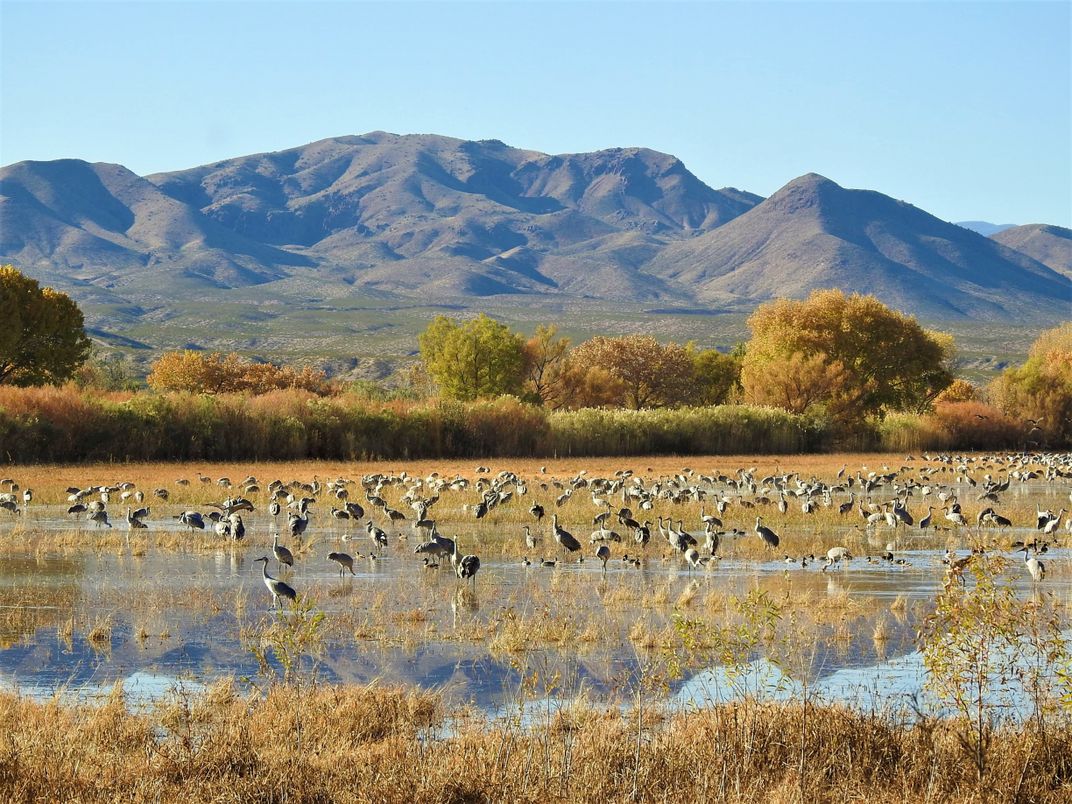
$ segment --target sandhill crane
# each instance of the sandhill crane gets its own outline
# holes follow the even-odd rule
[[[1025,567],[1035,582],[1041,582],[1045,577],[1045,564],[1029,554],[1029,549],[1025,546],[1022,550],[1025,556],[1024,561]]]
[[[475,555],[460,555],[455,544],[455,549],[451,556],[451,560],[457,576],[460,580],[471,580],[475,587],[475,576],[480,567],[480,559]]]
[[[281,512],[281,507],[280,503],[276,500],[272,500],[268,507],[269,514],[274,518],[279,516]]]
[[[843,546],[836,546],[828,550],[826,555],[828,566],[840,564],[839,562],[851,560],[852,556],[847,548]]]
[[[0,501],[0,510],[6,510],[17,515],[21,512],[14,500],[5,499]],[[68,513],[79,513],[86,510],[85,506],[77,505],[73,505],[68,511]],[[79,511],[72,511],[72,509],[79,508]]]
[[[524,525],[523,528],[526,546],[531,550],[535,550],[541,541],[540,537],[532,533],[528,525]]]
[[[895,500],[892,508],[892,512],[896,519],[905,525],[910,527],[914,524],[914,520],[907,508],[905,503],[899,500]]]
[[[353,557],[345,552],[328,552],[327,559],[336,562],[339,566],[339,575],[344,575],[345,570],[349,570],[351,575],[355,575],[353,568]]]
[[[1061,508],[1058,513],[1050,518],[1041,529],[1044,535],[1051,535],[1056,532],[1060,524],[1061,519],[1066,514],[1066,509]]]
[[[668,527],[668,542],[673,549],[683,553],[690,548],[695,541],[679,527],[678,529],[673,528],[672,522]]]
[[[130,507],[126,508],[126,520],[129,529],[146,529],[147,525],[134,515]]]
[[[288,517],[288,529],[291,537],[300,538],[305,532],[309,523],[309,517],[306,513],[304,516],[294,513],[290,513]]]
[[[1036,511],[1037,529],[1042,530],[1050,519],[1053,517],[1053,513],[1048,510],[1043,510],[1036,502]]]
[[[697,549],[692,546],[685,551],[685,558],[689,566],[689,571],[690,575],[694,568],[698,568],[706,562],[706,558],[701,557]]]
[[[554,514],[552,523],[554,539],[561,547],[570,552],[577,552],[581,550],[581,546],[578,540],[570,533],[563,528],[558,523],[557,514]]]
[[[717,517],[709,514],[705,514],[705,507],[701,505],[700,517],[701,523],[705,526],[710,525],[716,528],[721,528],[723,525],[722,521]]]
[[[375,525],[371,518],[365,527],[369,537],[382,553],[383,548],[387,546],[388,542],[388,538],[386,532]]]
[[[962,527],[966,527],[967,523],[963,515],[960,511],[946,507],[945,509],[945,518],[956,525]]]
[[[278,534],[273,534],[273,554],[277,561],[279,567],[279,571],[282,572],[282,566],[286,565],[293,568],[294,560],[292,552],[287,548],[278,543],[279,538]]]
[[[251,502],[244,498],[227,498],[222,504],[212,503],[208,503],[208,506],[219,509],[228,517],[232,514],[241,511],[246,511],[253,512],[254,508]]]
[[[107,511],[102,508],[91,512],[90,512],[87,518],[89,520],[95,522],[98,528],[103,525],[111,528],[112,526],[108,518]]]
[[[848,501],[839,505],[839,515],[844,515],[850,512],[854,506],[855,500],[853,492],[850,491]]]
[[[918,526],[921,530],[927,530],[932,526],[933,518],[933,511],[935,510],[933,506],[928,506],[928,514],[919,521]]]
[[[714,529],[714,526],[708,523],[705,533],[704,550],[708,555],[713,556],[718,550],[720,542],[720,533]]]
[[[596,551],[596,556],[602,563],[602,572],[604,576],[606,573],[606,565],[611,555],[610,548],[605,544],[601,544]]]
[[[200,513],[196,511],[189,510],[183,512],[175,518],[183,525],[192,530],[196,529],[201,530],[205,530],[205,524],[204,519]]]
[[[538,504],[534,503],[529,510],[530,514],[535,518],[537,522],[541,521],[545,514],[544,507]]]
[[[286,583],[269,575],[267,569],[269,558],[265,556],[255,560],[255,562],[262,562],[262,570],[264,583],[273,596],[273,605],[278,611],[279,605],[279,598],[284,597],[291,601],[296,600],[296,593],[294,589]]]
[[[621,536],[616,532],[605,528],[601,528],[590,533],[590,543],[603,542],[609,541],[616,542],[621,542],[622,540]]]
[[[764,542],[771,550],[777,548],[780,540],[778,535],[769,528],[761,524],[761,517],[757,516],[754,531]]]
[[[650,528],[652,523],[646,520],[639,528],[634,531],[634,541],[643,548],[647,545],[651,538],[651,532]]]
[[[984,518],[984,522],[1000,527],[1011,527],[1012,523],[1011,520],[999,514],[991,509]]]
[[[245,538],[246,530],[244,523],[240,514],[236,513],[232,513],[228,518],[230,523],[230,538],[234,541],[240,541]]]
[[[68,507],[67,512],[68,515],[76,516],[87,511],[88,510],[86,505],[81,503],[76,503]],[[6,510],[11,510],[17,513],[17,508],[10,508]],[[0,507],[5,507],[1,502]]]

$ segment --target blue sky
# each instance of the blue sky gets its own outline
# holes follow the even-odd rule
[[[706,183],[769,194],[796,176],[814,170],[848,187],[867,187],[901,198],[946,219],[1072,224],[1070,3],[943,3],[392,3],[19,3],[0,0],[0,162],[67,157],[122,163],[138,173],[177,169],[238,155],[289,147],[332,136],[378,130],[499,139],[516,146],[557,153],[636,144],[675,154]]]

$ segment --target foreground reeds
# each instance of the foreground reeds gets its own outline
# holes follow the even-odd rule
[[[264,695],[243,695],[232,684],[222,683],[198,694],[179,694],[148,712],[132,712],[119,689],[97,709],[0,695],[0,796],[6,801],[351,801],[418,802],[517,801],[921,801],[1067,801],[1072,793],[1072,728],[1050,728],[1044,740],[1030,730],[998,730],[990,747],[993,760],[981,782],[948,724],[931,720],[908,725],[838,707],[803,707],[749,701],[676,714],[592,709],[578,702],[525,726],[463,714],[448,718],[438,698],[428,693],[376,687],[273,687]]]

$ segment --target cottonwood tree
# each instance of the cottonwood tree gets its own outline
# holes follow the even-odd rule
[[[995,404],[1007,414],[1027,422],[1030,428],[1028,438],[1036,443],[1052,446],[1066,446],[1072,443],[1072,321],[1042,333],[1030,348],[1027,360],[1020,366],[1007,369],[991,386],[990,393]]]
[[[2,265],[0,271],[0,384],[27,386],[62,382],[70,378],[89,356],[91,344],[85,333],[83,314],[73,300],[66,295],[49,287],[41,288],[38,282],[26,276],[12,265]]]
[[[735,356],[711,349],[694,351],[692,355],[694,380],[690,400],[694,405],[718,405],[725,404],[733,393],[740,388],[741,361]]]
[[[874,296],[846,295],[839,290],[818,290],[802,301],[778,300],[760,306],[747,321],[752,333],[744,358],[741,379],[745,401],[779,405],[798,412],[820,404],[841,421],[854,421],[889,410],[925,411],[953,378],[949,366],[953,351],[952,337],[924,329],[915,319],[888,308]],[[778,399],[793,400],[792,404],[773,402]]]
[[[558,337],[555,325],[539,325],[530,340],[526,341],[523,348],[525,369],[525,390],[530,396],[539,400],[541,404],[554,409],[560,408],[566,404],[565,394],[570,366],[568,355],[571,341],[565,337]]]
[[[418,339],[422,361],[444,397],[466,401],[509,394],[519,394],[522,386],[524,365],[523,338],[503,324],[481,313],[476,319],[462,323],[443,316],[436,317]]]
[[[290,367],[246,361],[234,352],[223,356],[217,352],[207,353],[191,350],[166,352],[152,364],[147,380],[149,386],[159,391],[173,391],[209,394],[232,393],[262,394],[274,390],[297,388],[323,395],[330,391],[324,372],[309,368],[298,370]]]
[[[661,344],[652,336],[632,335],[620,337],[597,336],[579,345],[570,355],[570,360],[582,366],[602,369],[615,379],[622,389],[622,396],[618,403],[634,409],[672,405],[686,401],[689,396],[693,374],[693,360],[688,348],[676,343]]]

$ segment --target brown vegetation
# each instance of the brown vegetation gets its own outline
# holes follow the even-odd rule
[[[224,682],[198,694],[182,693],[146,712],[131,711],[119,688],[102,706],[86,708],[55,701],[42,703],[8,694],[0,695],[0,725],[6,737],[0,749],[0,794],[6,801],[248,801],[255,800],[425,802],[510,801],[772,801],[1067,801],[1072,783],[1072,730],[1053,728],[1043,740],[1032,731],[1007,728],[995,733],[991,749],[995,759],[981,785],[949,725],[927,720],[910,725],[837,707],[810,707],[805,722],[801,706],[746,702],[675,714],[645,711],[595,710],[578,701],[525,727],[464,714],[449,722],[436,695],[381,687],[272,687],[264,696],[246,695]]]
[[[186,350],[179,352],[167,352],[154,362],[147,380],[150,387],[159,391],[202,393],[206,394],[239,393],[258,395],[281,389],[300,389],[323,396],[331,390],[324,373],[308,367],[299,371],[291,367],[246,361],[235,352],[225,355]]]

